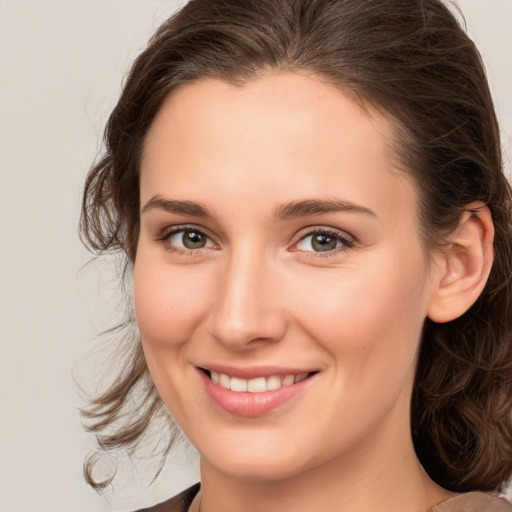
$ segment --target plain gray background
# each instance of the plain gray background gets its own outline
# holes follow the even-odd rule
[[[115,493],[107,493],[108,501],[95,495],[83,482],[81,463],[93,444],[91,437],[82,431],[77,408],[82,404],[73,376],[81,382],[94,382],[101,366],[103,340],[98,340],[95,334],[115,322],[115,280],[105,265],[96,263],[80,270],[89,257],[76,236],[82,181],[100,146],[102,127],[118,95],[124,72],[155,29],[182,2],[165,0],[0,0],[0,149],[2,162],[0,196],[1,277],[0,294],[1,357],[0,362],[0,512],[71,512],[128,510],[162,500],[198,479],[196,457],[192,451],[180,451],[155,485],[147,489],[147,472],[134,470],[117,484]],[[485,61],[504,134],[504,146],[510,171],[512,124],[512,0],[458,0],[468,22],[469,34],[476,40]]]

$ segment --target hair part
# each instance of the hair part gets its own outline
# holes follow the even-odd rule
[[[139,171],[146,135],[165,98],[177,87],[202,78],[218,78],[240,86],[265,73],[287,71],[312,73],[393,120],[395,153],[402,167],[416,185],[419,197],[420,224],[427,248],[434,250],[444,243],[444,236],[455,228],[467,204],[477,201],[489,206],[495,227],[495,260],[487,285],[474,306],[457,320],[440,325],[426,319],[411,407],[411,425],[416,452],[433,481],[452,491],[501,490],[512,474],[512,293],[512,192],[503,173],[498,123],[480,54],[448,8],[439,0],[193,0],[161,26],[130,70],[121,97],[106,126],[104,154],[88,174],[84,192],[80,230],[84,243],[97,254],[122,251],[129,267],[135,261],[139,231]],[[162,405],[149,378],[140,340],[135,340],[129,363],[111,388],[93,400],[84,414],[103,449],[135,446]],[[155,405],[125,416],[131,394],[143,382],[147,382],[140,400]],[[91,460],[85,465],[89,483],[98,489],[103,483],[94,481]]]

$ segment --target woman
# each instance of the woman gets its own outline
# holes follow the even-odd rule
[[[511,213],[511,190],[502,172],[498,125],[479,54],[448,9],[437,0],[193,0],[162,26],[134,65],[106,129],[106,153],[90,172],[85,189],[81,230],[88,245],[97,252],[122,251],[133,274],[135,310],[141,339],[134,340],[127,364],[110,390],[94,400],[87,414],[103,448],[134,447],[165,407],[201,455],[201,484],[148,511],[312,510],[341,511],[512,510],[508,502],[484,493],[502,490],[512,474]],[[85,465],[89,482],[99,487],[92,474],[93,458]],[[133,396],[138,396],[136,411],[128,407]]]

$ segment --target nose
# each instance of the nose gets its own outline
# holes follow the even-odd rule
[[[284,335],[287,328],[286,316],[279,299],[282,289],[280,285],[276,269],[272,270],[272,262],[266,262],[264,258],[253,253],[242,255],[233,254],[225,264],[216,277],[215,295],[208,322],[209,334],[215,338],[218,342],[233,350],[243,350],[252,349],[267,343],[278,342]]]

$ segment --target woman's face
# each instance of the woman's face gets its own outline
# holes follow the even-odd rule
[[[365,111],[338,90],[310,76],[288,73],[263,77],[240,88],[210,78],[181,87],[168,96],[149,133],[141,167],[141,227],[135,264],[135,301],[142,342],[153,380],[169,410],[201,455],[204,465],[243,479],[280,479],[325,465],[353,463],[410,446],[409,405],[420,334],[435,289],[420,236],[414,185],[396,169],[390,148],[391,128],[383,118]]]

